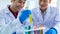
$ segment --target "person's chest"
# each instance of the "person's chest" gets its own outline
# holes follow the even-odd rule
[[[55,18],[56,14],[54,13],[47,13],[44,17],[44,21],[43,19],[43,15],[42,17],[41,13],[33,13],[33,21],[34,25],[37,25],[35,24],[40,25],[41,22],[44,26],[50,27],[54,26],[55,22]]]

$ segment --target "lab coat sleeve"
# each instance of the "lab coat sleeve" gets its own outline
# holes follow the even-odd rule
[[[20,33],[23,33],[23,26],[22,25],[18,19],[16,19],[10,23],[6,26],[5,27],[3,30],[2,32],[1,30],[1,34],[12,34],[13,32],[17,32],[20,31]],[[9,33],[7,33],[7,32],[8,32]]]
[[[59,34],[60,34],[60,14],[57,10],[55,18],[55,22],[56,24],[54,28],[56,28],[58,33]]]
[[[2,15],[1,14],[0,12],[0,32],[4,29],[5,25],[5,21]]]

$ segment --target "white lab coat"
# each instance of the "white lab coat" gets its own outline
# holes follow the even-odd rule
[[[1,9],[0,16],[0,34],[9,34],[13,33],[15,31],[19,32],[16,34],[23,34],[24,30],[23,31],[24,27],[23,29],[24,25],[22,27],[22,25],[19,20],[19,14],[16,20],[15,18],[11,12],[9,11],[8,7],[6,8],[2,10]],[[41,14],[41,10],[40,12],[39,8],[36,8],[32,10],[33,22],[34,26],[35,25],[37,24],[38,26],[41,22],[42,23],[44,28],[46,28],[44,30],[44,34],[50,27],[54,27],[58,30],[57,28],[60,28],[60,26],[56,24],[60,24],[60,21],[58,13],[59,15],[58,11],[59,10],[53,7],[48,7],[47,11],[45,12],[47,12],[44,18],[44,22]],[[28,19],[25,21],[28,26],[28,23],[26,22],[30,22],[28,20],[30,19]],[[59,29],[58,33],[60,31]],[[20,15],[20,12],[19,13]],[[57,25],[57,26],[56,27],[56,25]],[[7,32],[8,32],[9,33],[7,33]]]
[[[42,29],[44,29],[43,32],[45,33],[49,28],[53,27],[57,29],[58,33],[59,34],[60,34],[59,30],[60,32],[60,24],[59,26],[60,22],[60,18],[59,11],[58,9],[54,7],[48,6],[47,10],[46,11],[46,15],[44,17],[44,21],[41,13],[41,9],[40,11],[39,7],[35,8],[32,10],[33,20],[34,25],[40,25],[40,22],[42,24],[44,28]]]
[[[0,10],[0,34],[10,34],[14,32],[12,31],[15,31],[19,28],[23,31],[21,27],[23,27],[20,25],[22,25],[19,20],[19,18],[18,20],[20,12],[24,9],[21,9],[19,13],[17,18],[15,20],[15,18],[8,8],[8,6],[4,9]]]

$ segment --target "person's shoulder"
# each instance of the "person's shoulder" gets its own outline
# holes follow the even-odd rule
[[[5,15],[5,11],[7,11],[7,8],[4,8],[0,10],[0,16],[4,16]]]
[[[50,6],[50,11],[53,13],[59,13],[59,8]]]
[[[53,11],[59,11],[59,8],[50,6],[50,9]]]
[[[37,7],[32,9],[32,13],[36,13],[38,9],[39,11],[39,8]]]
[[[3,12],[7,9],[5,8],[4,8],[0,10],[0,14],[2,12],[5,13]]]
[[[1,8],[0,13],[6,13],[4,12],[8,11],[8,7],[6,7],[2,9]]]
[[[31,9],[33,10],[37,10],[39,8],[37,7],[35,8]]]

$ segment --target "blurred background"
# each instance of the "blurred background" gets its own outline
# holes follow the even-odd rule
[[[38,7],[38,0],[27,0],[25,6],[29,6],[29,8],[30,10],[36,7]],[[4,8],[9,4],[11,4],[10,0],[0,0],[0,10]],[[50,5],[54,7],[56,7],[60,9],[60,0],[52,0],[52,1]],[[27,3],[28,3],[28,4],[27,5]]]
[[[38,0],[27,0],[25,5],[24,8],[27,6],[28,6],[28,9],[32,10],[33,8],[38,7]],[[8,5],[11,4],[10,0],[0,0],[0,10],[4,8]],[[60,0],[52,0],[50,5],[54,7],[56,7],[60,9]],[[60,11],[59,12],[60,14]],[[60,17],[60,16],[59,15],[59,17]]]

